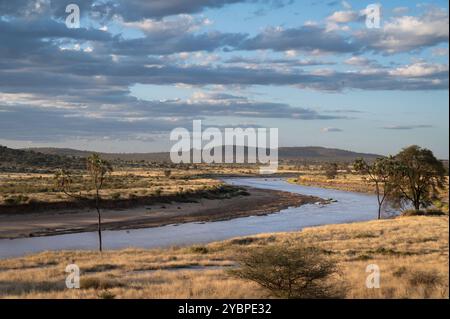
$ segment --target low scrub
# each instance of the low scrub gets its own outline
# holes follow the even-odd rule
[[[421,210],[409,209],[411,210],[407,210],[403,211],[401,215],[404,216],[441,216],[446,215],[442,210],[438,209],[431,209]]]
[[[93,277],[86,277],[81,279],[80,285],[82,289],[88,289],[105,290],[110,289],[115,287],[119,287],[123,286],[123,285],[115,280],[111,280],[103,278]]]
[[[300,245],[290,246],[286,244],[280,245],[272,245],[251,250],[238,258],[239,268],[228,272],[237,278],[249,280],[255,282],[268,291],[271,296],[282,298],[332,298],[343,297],[345,294],[345,289],[341,282],[336,281],[336,277],[338,270],[335,262],[330,259],[325,257],[319,250],[308,247],[304,247]]]
[[[29,199],[29,197],[24,195],[13,195],[4,199],[4,203],[7,205],[17,205],[25,203],[27,203]]]

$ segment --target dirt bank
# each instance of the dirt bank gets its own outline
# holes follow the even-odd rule
[[[240,217],[273,213],[292,206],[298,206],[309,203],[326,202],[319,198],[279,191],[247,188],[248,196],[241,195],[227,199],[201,199],[194,202],[153,203],[149,205],[121,210],[105,209],[102,213],[104,230],[132,229],[143,228],[190,222],[200,222],[224,220]],[[97,215],[93,209],[73,209],[71,210],[53,210],[22,214],[0,214],[0,238],[19,238],[24,237],[47,236],[70,233],[93,231],[97,228]]]

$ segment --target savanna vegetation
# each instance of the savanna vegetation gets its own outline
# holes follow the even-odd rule
[[[443,162],[437,159],[430,150],[413,145],[404,149],[395,156],[381,157],[369,162],[361,158],[356,160],[349,169],[340,171],[336,168],[336,164],[330,164],[324,167],[324,174],[326,178],[322,178],[312,175],[299,177],[295,179],[290,179],[291,182],[305,185],[325,187],[347,190],[373,193],[377,195],[378,209],[378,219],[382,217],[382,205],[389,204],[398,209],[405,211],[411,216],[411,206],[417,215],[424,215],[428,212],[448,214],[448,171]]]
[[[0,297],[5,298],[251,298],[306,297],[323,296],[322,292],[338,293],[347,298],[448,298],[449,223],[448,216],[438,217],[415,216],[368,222],[307,228],[299,232],[268,234],[239,238],[203,245],[150,250],[130,249],[119,251],[104,251],[102,255],[96,252],[78,251],[48,252],[0,261]],[[293,289],[290,295],[282,284],[282,289],[269,289],[254,280],[252,275],[247,275],[247,265],[256,265],[255,271],[271,270],[279,262],[285,271],[291,264],[292,257],[292,265],[322,265],[324,270],[309,291]],[[75,262],[81,269],[81,289],[69,289],[65,288],[66,266]],[[365,267],[370,264],[376,264],[380,269],[380,288],[368,289],[365,284],[368,274]],[[286,257],[285,261],[276,259],[275,263],[259,262],[261,255],[268,255],[271,259],[278,254]],[[301,285],[303,279],[310,275],[297,269],[297,282]],[[308,247],[313,247],[310,255],[301,252]],[[301,253],[292,255],[292,250]],[[320,291],[320,295],[310,294]],[[287,246],[293,249],[282,250]]]
[[[377,194],[379,210],[387,202],[405,210],[402,215],[396,218],[360,223],[309,228],[299,232],[259,235],[203,245],[150,250],[136,249],[97,252],[79,251],[49,252],[0,261],[0,297],[9,298],[296,298],[448,298],[448,173],[443,164],[430,151],[414,146],[405,149],[394,157],[362,159],[355,162],[330,162],[326,163],[284,162],[279,168],[279,174],[299,176],[289,180],[294,183]],[[242,196],[242,189],[224,185],[216,177],[231,176],[254,176],[259,169],[253,165],[172,165],[163,163],[135,162],[130,166],[104,161],[98,155],[82,159],[84,166],[46,172],[10,172],[4,170],[0,177],[0,207],[31,207],[39,203],[90,202],[97,212],[99,237],[101,251],[101,213],[102,205],[127,201],[139,204],[143,198],[174,200],[196,195],[207,198]],[[65,267],[75,262],[81,269],[81,289],[65,289]],[[365,284],[367,276],[366,267],[370,264],[378,265],[381,271],[381,288],[368,289]]]

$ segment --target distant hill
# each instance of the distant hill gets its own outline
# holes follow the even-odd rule
[[[370,161],[382,156],[375,154],[359,153],[345,150],[320,147],[281,147],[279,150],[279,159],[285,161],[312,162],[326,162],[330,161],[343,162],[350,162],[360,157]],[[161,152],[157,153],[98,153],[104,158],[110,160],[137,161],[148,161],[155,162],[170,161],[170,156],[168,152]],[[93,153],[92,152],[61,148],[32,148],[27,150],[53,155],[79,157],[86,157]]]
[[[152,153],[107,153],[97,152],[101,157],[107,160],[138,161],[148,161],[155,162],[170,161],[170,156],[168,152]],[[77,157],[85,158],[91,155],[94,151],[88,151],[80,150],[65,148],[29,148],[23,150],[40,152],[44,154]]]
[[[79,169],[85,166],[85,162],[77,158],[69,157],[57,154],[47,154],[37,151],[27,150],[13,149],[0,145],[0,171],[29,171],[38,169],[43,170],[61,168]]]
[[[310,146],[311,147],[283,147],[279,148],[279,159],[284,160],[314,162],[326,162],[330,161],[341,162],[349,162],[353,161],[357,158],[363,158],[368,161],[376,160],[376,158],[383,157],[382,155],[367,153],[360,153],[346,150],[330,148]]]
[[[75,169],[85,169],[85,164],[84,158],[92,154],[92,152],[65,148],[45,148],[13,149],[6,147],[0,145],[0,171],[7,172],[12,172],[51,171],[58,168]],[[367,161],[372,161],[381,156],[381,155],[366,153],[361,153],[338,149],[321,147],[312,147],[283,147],[279,148],[279,160],[282,162],[299,163],[303,164],[314,163],[334,162],[341,163],[348,163],[353,161],[357,158],[363,158]],[[120,164],[124,162],[150,162],[161,163],[157,165],[164,165],[163,162],[170,162],[170,156],[168,152],[160,152],[158,153],[99,153],[103,158]],[[448,171],[448,160],[443,160],[444,164]],[[123,163],[128,166],[132,164]],[[139,166],[139,163],[133,164]]]

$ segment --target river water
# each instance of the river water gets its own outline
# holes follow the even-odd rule
[[[285,191],[307,195],[311,195],[327,199],[331,198],[336,201],[327,205],[311,204],[285,209],[279,212],[265,216],[251,216],[224,221],[201,223],[191,223],[133,230],[103,231],[103,249],[118,249],[130,247],[149,248],[158,247],[179,246],[200,243],[205,243],[227,239],[234,237],[252,235],[260,233],[294,231],[310,226],[370,220],[377,218],[377,202],[374,195],[295,185],[278,178],[238,178],[225,180],[229,184]],[[0,240],[0,258],[15,257],[48,250],[72,250],[79,249],[83,250],[96,249],[98,244],[97,232],[80,233],[51,236]]]

